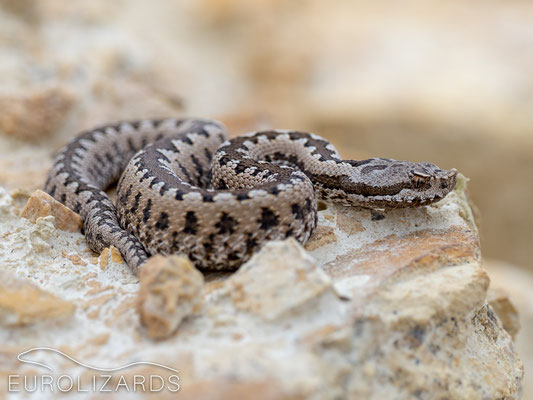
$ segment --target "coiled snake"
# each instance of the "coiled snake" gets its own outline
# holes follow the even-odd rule
[[[341,159],[336,149],[327,141],[317,135],[295,131],[275,130],[252,133],[229,140],[224,126],[216,121],[196,119],[167,119],[116,123],[82,133],[62,149],[49,173],[44,190],[82,216],[87,243],[94,251],[99,252],[111,245],[115,246],[134,271],[145,262],[149,254],[186,254],[198,268],[233,269],[244,263],[265,241],[292,237],[304,244],[315,229],[317,221],[317,206],[315,194],[324,199],[367,208],[413,207],[430,204],[445,197],[455,186],[457,170],[442,170],[430,163],[416,163],[379,158],[358,161]],[[118,179],[116,208],[103,191]]]

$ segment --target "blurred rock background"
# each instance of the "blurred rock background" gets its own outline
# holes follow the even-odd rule
[[[220,119],[236,134],[255,129],[273,127],[310,130],[329,138],[346,158],[386,157],[434,162],[445,168],[455,167],[471,179],[469,186],[474,204],[479,208],[478,222],[482,233],[482,250],[495,286],[507,291],[519,309],[522,327],[517,340],[527,373],[533,365],[533,346],[529,344],[533,329],[533,294],[528,290],[533,264],[531,199],[533,199],[533,4],[522,0],[473,2],[447,1],[362,2],[358,1],[204,0],[113,1],[0,0],[0,185],[12,189],[32,190],[41,187],[55,151],[78,131],[113,120],[168,116],[200,116]],[[524,380],[524,398],[533,397],[533,383]]]

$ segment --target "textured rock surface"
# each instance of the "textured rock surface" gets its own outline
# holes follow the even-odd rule
[[[139,276],[140,283],[137,307],[141,323],[146,327],[149,338],[162,339],[171,335],[179,325],[184,318],[188,316],[196,305],[200,302],[203,284],[203,276],[191,263],[185,256],[171,256],[167,257],[156,255],[150,259],[142,269]]]
[[[447,168],[455,167],[472,178],[472,193],[482,212],[486,254],[531,265],[531,193],[532,148],[532,3],[520,1],[467,3],[456,0],[445,2],[344,2],[334,4],[314,0],[299,8],[290,2],[233,0],[161,1],[157,5],[139,0],[123,2],[42,0],[0,0],[0,186],[21,190],[11,197],[0,193],[0,268],[38,287],[43,294],[74,305],[75,311],[42,330],[41,321],[0,331],[0,385],[5,385],[4,372],[22,370],[15,356],[32,345],[61,346],[84,361],[115,366],[134,359],[165,360],[182,371],[182,397],[276,398],[313,391],[315,397],[360,390],[372,393],[373,376],[384,380],[379,390],[388,391],[393,380],[414,377],[409,362],[437,366],[450,353],[435,351],[434,341],[448,342],[422,320],[421,346],[409,348],[413,335],[400,335],[407,327],[376,310],[393,302],[403,305],[409,325],[418,311],[428,319],[434,306],[436,315],[450,317],[451,310],[478,303],[487,280],[478,266],[477,235],[468,206],[460,199],[421,211],[387,213],[382,221],[367,212],[329,207],[321,212],[320,228],[306,247],[331,279],[332,289],[296,286],[297,293],[337,293],[350,314],[348,329],[378,325],[374,346],[369,336],[343,336],[327,323],[328,313],[314,309],[313,300],[300,300],[321,327],[308,336],[291,321],[269,325],[249,296],[237,307],[215,308],[226,275],[207,275],[202,309],[193,311],[176,336],[156,346],[145,338],[135,310],[138,286],[112,247],[98,256],[89,251],[81,234],[56,230],[51,215],[32,223],[18,217],[31,191],[41,187],[55,151],[77,132],[107,121],[129,118],[187,115],[220,118],[234,133],[271,126],[313,130],[330,138],[346,157],[363,158],[377,156],[433,161]],[[474,384],[475,394],[465,388],[463,397],[504,397],[507,389],[513,398],[512,371],[520,371],[516,357],[486,310],[468,324],[468,313],[463,309],[464,325],[458,323],[460,345],[472,325],[478,328],[467,341],[463,352],[456,350],[462,386],[473,382],[474,372],[485,368],[489,373]],[[514,334],[527,371],[533,371],[531,275],[513,266],[498,264],[491,276],[493,284],[503,284],[512,301],[501,291],[489,291],[487,299],[507,330]],[[351,357],[340,373],[338,352],[327,352],[334,335],[349,348],[354,341],[373,349],[379,368],[370,362],[362,366],[366,377],[355,385],[351,378],[369,352]],[[434,390],[427,378],[435,369],[417,371],[411,386]],[[325,285],[304,259],[300,269],[311,285]],[[457,306],[443,290],[462,296],[472,288],[475,299]],[[496,367],[494,351],[479,356],[482,346],[507,349]],[[446,362],[433,385],[445,384],[451,368]],[[524,379],[524,398],[533,398],[531,379]],[[234,315],[243,313],[259,318],[259,324],[243,317],[237,326]],[[387,334],[402,336],[391,346],[381,342]],[[280,368],[287,376],[275,380],[266,373]],[[265,283],[277,277],[295,278],[272,269]],[[421,278],[425,273],[443,283],[443,289]],[[514,303],[520,311],[521,330],[518,335]],[[245,282],[261,287],[255,272]],[[380,346],[399,355],[395,361],[380,350]],[[71,365],[57,362],[57,371],[70,371]],[[424,398],[429,392],[416,389],[412,397]],[[327,338],[310,351],[314,337]],[[429,301],[427,308],[413,303],[416,298]],[[489,332],[493,342],[480,338],[481,332]],[[337,393],[325,393],[327,385],[338,388]],[[416,356],[427,348],[432,358]],[[495,369],[502,373],[490,384]],[[471,366],[478,355],[482,365]],[[392,290],[403,281],[403,289]]]
[[[28,374],[28,367],[14,361],[18,353],[36,345],[60,348],[71,356],[90,365],[113,367],[144,359],[179,370],[180,395],[186,398],[231,398],[235,396],[264,399],[298,398],[321,399],[346,398],[404,398],[511,399],[519,397],[523,370],[511,338],[487,301],[489,278],[481,265],[477,235],[465,194],[465,179],[461,179],[456,190],[440,203],[419,209],[387,211],[377,218],[369,211],[326,204],[319,213],[319,229],[306,250],[292,240],[270,243],[236,273],[207,273],[202,287],[201,278],[182,258],[153,258],[154,268],[141,278],[141,303],[155,321],[155,336],[165,336],[180,322],[176,333],[165,340],[150,341],[136,311],[139,283],[119,258],[112,259],[113,248],[97,257],[89,251],[81,233],[55,230],[52,216],[39,218],[35,224],[18,216],[17,205],[5,191],[0,191],[0,213],[5,223],[1,225],[0,259],[4,269],[30,284],[55,295],[56,301],[71,303],[77,312],[39,331],[24,326],[16,327],[16,336],[0,329],[7,374]],[[75,366],[44,354],[33,355],[54,365],[54,374],[74,373]],[[191,269],[190,280],[177,287],[166,287],[166,276],[181,276]],[[134,374],[162,373],[160,367],[137,370],[134,366],[121,374],[131,380]],[[88,380],[95,375],[87,370],[81,377]],[[113,374],[116,383],[120,373]]]
[[[490,289],[487,295],[487,301],[501,322],[504,328],[513,338],[514,341],[520,329],[520,319],[518,311],[510,298],[508,291],[498,286]]]
[[[533,293],[531,289],[533,286],[533,278],[530,273],[526,268],[522,268],[501,261],[493,260],[484,260],[484,266],[486,267],[491,278],[491,289],[494,293],[489,293],[489,299],[495,310],[505,326],[510,325],[510,332],[516,331],[519,324],[521,330],[515,334],[516,348],[524,364],[525,376],[523,383],[523,399],[533,398],[533,381],[531,378],[531,371],[533,371],[533,348],[532,344],[533,332]],[[519,320],[517,324],[516,307],[519,311]]]
[[[83,227],[83,222],[80,216],[56,200],[46,193],[40,190],[36,190],[32,194],[21,213],[21,216],[33,222],[36,222],[38,218],[49,216],[49,215],[54,216],[54,226],[58,229],[74,232],[79,230]]]
[[[20,279],[10,272],[2,270],[0,270],[0,325],[9,328],[37,323],[43,321],[60,319],[70,317],[74,311],[74,307],[72,303],[60,299],[53,295],[42,290],[36,285],[27,280]]]
[[[74,101],[69,94],[62,89],[58,88],[48,88],[31,94],[23,93],[18,96],[14,95],[8,95],[0,97],[0,108],[2,112],[0,115],[0,131],[7,135],[13,136],[19,139],[33,141],[39,141],[45,139],[55,133],[60,127],[62,122],[68,117],[68,113]]]

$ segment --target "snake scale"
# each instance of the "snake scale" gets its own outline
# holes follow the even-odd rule
[[[186,254],[198,268],[221,269],[234,269],[247,260],[265,241],[292,237],[305,244],[317,225],[317,197],[349,205],[377,209],[421,206],[440,200],[455,187],[457,173],[456,169],[442,170],[430,163],[417,163],[380,158],[361,160],[342,160],[333,145],[317,135],[295,131],[279,130],[255,132],[229,140],[225,127],[217,121],[198,119],[166,119],[123,122],[107,125],[79,134],[59,152],[43,189],[56,199],[82,216],[87,243],[94,251],[99,252],[111,245],[116,247],[135,273],[151,254]],[[116,207],[104,191],[118,180]]]

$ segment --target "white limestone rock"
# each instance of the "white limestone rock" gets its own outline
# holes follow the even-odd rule
[[[163,298],[166,302],[150,302],[150,315],[165,315],[166,327],[156,342],[147,335],[137,312],[139,283],[119,257],[92,255],[80,233],[54,229],[53,216],[39,218],[35,224],[19,216],[14,202],[5,191],[0,191],[0,212],[5,222],[0,227],[0,260],[3,269],[74,305],[76,312],[72,323],[53,323],[40,331],[24,325],[16,327],[16,335],[0,328],[0,341],[6,344],[6,352],[16,357],[17,352],[32,346],[62,347],[71,357],[93,366],[119,366],[135,360],[147,360],[179,370],[180,395],[185,398],[307,398],[311,399],[356,398],[444,398],[519,399],[523,369],[512,340],[487,301],[488,277],[480,262],[478,236],[464,192],[465,180],[461,178],[455,191],[438,204],[417,209],[387,211],[376,217],[371,211],[328,205],[319,212],[319,229],[307,246],[308,252],[293,240],[269,243],[235,273],[206,273],[203,286],[200,277],[194,285],[174,286]],[[114,382],[141,374],[162,373],[161,367],[153,366],[113,373]],[[80,370],[56,358],[49,360],[56,375]],[[7,373],[28,374],[26,366],[12,362]],[[19,243],[31,243],[31,235],[39,237],[40,246],[23,246]],[[99,377],[94,372],[85,371],[82,378]],[[182,273],[195,270],[184,268],[172,277],[185,277]],[[170,260],[158,256],[162,265]]]

